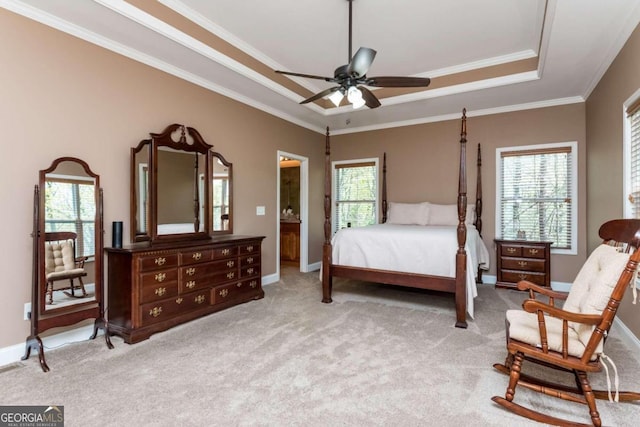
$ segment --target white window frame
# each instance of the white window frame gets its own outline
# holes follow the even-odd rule
[[[371,163],[372,161],[375,165],[376,176],[375,174],[376,188],[376,195],[374,207],[374,223],[378,223],[379,219],[380,193],[380,177],[379,158],[363,158],[357,159],[336,161],[332,161],[331,197],[331,216],[332,234],[335,234],[337,230],[336,211],[336,201],[335,192],[337,176],[337,170],[336,166],[346,164]]]
[[[627,108],[640,99],[640,88],[635,93],[624,102],[622,111],[623,125],[623,206],[623,218],[633,218],[632,206],[629,202],[628,198],[632,191],[631,184],[631,126],[630,121],[627,116]]]
[[[501,209],[502,179],[502,167],[501,158],[503,152],[526,151],[554,148],[559,148],[570,147],[572,155],[571,158],[571,198],[572,202],[571,217],[571,223],[572,227],[570,240],[571,244],[571,249],[565,249],[551,248],[551,253],[556,254],[577,255],[578,239],[578,189],[578,146],[577,141],[550,143],[521,146],[504,147],[496,149],[496,194],[495,201],[496,205],[495,226],[496,238],[501,238],[501,219],[502,214]]]

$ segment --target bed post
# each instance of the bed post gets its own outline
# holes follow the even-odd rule
[[[322,284],[323,294],[322,303],[332,303],[331,295],[332,291],[331,262],[332,255],[331,236],[331,173],[330,150],[330,140],[329,127],[326,128],[325,151],[325,175],[324,188],[325,192],[324,197],[324,212],[325,216],[324,227],[324,239],[322,265]]]
[[[482,237],[482,192],[481,169],[482,164],[481,153],[481,145],[479,142],[477,145],[477,183],[476,190],[475,213],[475,220],[474,224],[480,236]],[[478,266],[477,277],[476,282],[482,284],[482,271],[481,266]]]
[[[387,198],[386,173],[387,173],[386,158],[386,152],[384,152],[383,159],[383,167],[382,171],[383,175],[382,182],[382,223],[386,223],[387,219],[387,211],[388,207]]]
[[[466,154],[466,107],[462,113],[460,148],[459,180],[457,204],[459,223],[457,229],[457,234],[458,248],[456,256],[455,300],[456,310],[456,327],[467,328],[466,315],[466,260],[467,255],[465,250],[466,236],[466,225],[465,225],[467,205]]]

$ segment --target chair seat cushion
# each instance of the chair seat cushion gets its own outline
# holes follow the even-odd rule
[[[508,310],[506,314],[508,325],[508,336],[513,339],[541,348],[541,339],[539,331],[538,318],[536,313],[529,313],[523,310]],[[549,349],[558,352],[562,352],[562,320],[549,316],[545,316],[545,321],[547,332],[547,338]],[[568,353],[573,356],[577,357],[581,357],[585,350],[585,344],[581,341],[578,333],[573,327],[569,326],[568,331]],[[598,354],[602,352],[603,344],[601,340],[591,360],[595,360]]]
[[[86,275],[84,268],[75,268],[75,269],[59,271],[48,273],[46,276],[47,280],[59,280],[63,279],[80,277]]]

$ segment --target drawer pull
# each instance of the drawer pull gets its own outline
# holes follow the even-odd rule
[[[539,249],[531,248],[527,250],[529,251],[529,253],[533,255],[537,254],[539,251]]]
[[[509,247],[508,249],[507,247],[507,252],[512,253],[514,253],[518,250],[515,248]]]
[[[155,307],[149,311],[149,315],[153,317],[157,317],[161,314],[162,310],[162,307]]]
[[[205,300],[205,296],[203,295],[199,295],[194,298],[194,302],[198,304],[202,304]]]
[[[527,266],[528,262],[527,264],[527,261],[519,261],[518,264],[519,266],[523,267]]]
[[[183,298],[179,297],[174,301],[178,304],[181,304],[183,300]]]
[[[231,279],[235,277],[235,272],[230,272],[228,273],[227,273],[226,277],[229,279]]]
[[[155,275],[155,279],[157,282],[161,282],[165,280],[166,278],[166,273],[158,273]]]
[[[191,267],[186,270],[186,274],[189,276],[193,276],[195,274],[196,270],[195,268]]]
[[[256,288],[257,286],[257,281],[253,280],[249,283],[249,286],[252,288]]]
[[[222,289],[219,293],[219,295],[223,297],[223,298],[227,296],[229,292],[227,289]]]
[[[165,287],[155,288],[155,294],[159,296],[163,296],[166,292],[166,288]]]
[[[248,264],[252,264],[254,260],[253,257],[249,257],[248,259],[247,257],[247,262]]]
[[[251,268],[248,268],[247,271],[248,274],[253,274],[255,270],[252,266]]]
[[[519,276],[517,276],[521,279],[519,280],[526,280],[528,276],[527,274],[519,274]]]
[[[166,262],[166,258],[162,257],[160,257],[155,259],[155,264],[159,266],[161,266],[165,264]]]
[[[253,252],[253,248],[255,248],[251,245],[246,247],[247,252]]]
[[[222,255],[226,255],[225,256],[230,254],[230,249],[226,248],[221,250]]]
[[[189,281],[186,283],[186,287],[189,289],[193,289],[196,285],[196,282],[194,281]]]
[[[199,252],[197,252],[192,254],[192,258],[195,260],[200,260],[202,258],[202,254]]]
[[[226,263],[228,264],[226,264],[228,268],[230,268],[234,266],[234,262],[235,261],[231,260]]]

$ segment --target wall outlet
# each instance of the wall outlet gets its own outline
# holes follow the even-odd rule
[[[265,206],[257,206],[256,209],[256,215],[262,216],[265,215]]]
[[[24,304],[24,320],[30,320],[31,318],[31,303],[29,302]]]

